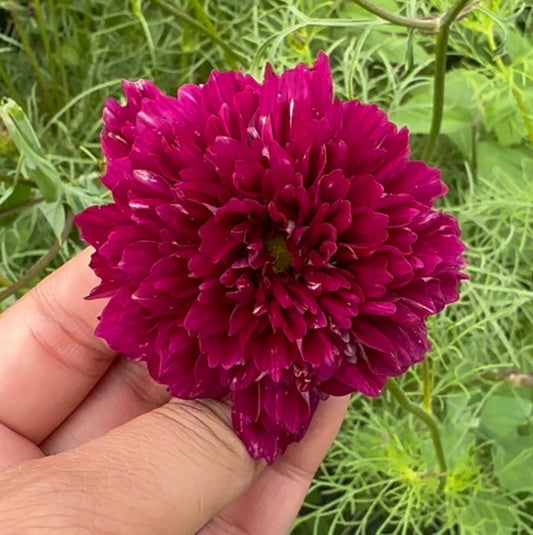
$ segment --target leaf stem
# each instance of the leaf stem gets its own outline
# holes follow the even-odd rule
[[[424,408],[427,413],[432,414],[432,389],[431,376],[430,371],[429,362],[426,357],[422,362],[423,387],[424,397]]]
[[[0,303],[17,292],[49,265],[51,261],[55,258],[70,233],[72,227],[73,215],[70,211],[67,215],[65,225],[62,232],[60,241],[56,240],[47,252],[21,277],[7,288],[0,292]]]
[[[469,0],[457,0],[453,6],[443,15],[439,25],[436,44],[435,61],[435,67],[433,101],[433,109],[431,125],[429,135],[423,153],[422,159],[427,161],[431,158],[440,130],[443,116],[446,68],[446,59],[450,29],[452,24],[461,13]]]
[[[523,97],[522,91],[514,85],[514,81],[510,69],[506,67],[501,58],[497,55],[495,55],[495,63],[505,80],[511,87],[511,91],[525,124],[531,146],[533,150],[533,125],[529,111]],[[489,47],[492,53],[496,54],[497,49],[492,28],[488,31],[487,36]]]
[[[55,53],[50,57],[54,59],[53,63],[59,68],[59,70],[61,77],[62,90],[64,101],[68,101],[70,98],[70,92],[64,57],[64,49],[61,45],[60,38],[61,33],[60,32],[58,20],[59,7],[55,5],[55,0],[48,0],[49,15],[52,26],[52,37],[54,41],[53,45],[55,48]]]
[[[0,76],[3,80],[10,95],[19,105],[23,106],[24,100],[20,93],[16,88],[13,81],[10,76],[5,66],[3,61],[0,61]]]
[[[190,26],[201,33],[207,36],[223,50],[227,61],[229,65],[232,69],[236,69],[239,62],[244,62],[244,57],[233,48],[215,31],[205,26],[189,15],[164,0],[149,0],[154,4],[158,6],[163,10]]]
[[[524,100],[522,91],[516,87],[512,87],[512,92],[525,124],[527,131],[532,150],[533,150],[533,123],[531,119],[531,115]]]
[[[37,198],[4,211],[0,212],[0,221],[17,214],[25,210],[26,209],[31,207],[44,201],[44,198]]]
[[[431,32],[437,32],[439,28],[439,19],[422,19],[402,16],[391,12],[366,0],[352,0],[358,5],[367,11],[392,24]]]
[[[418,406],[410,402],[403,391],[394,380],[390,379],[387,384],[387,389],[400,405],[406,410],[411,413],[425,424],[429,429],[433,443],[435,452],[440,468],[440,488],[444,487],[447,467],[439,431],[436,421],[431,415]]]
[[[16,180],[17,184],[18,184],[30,187],[37,187],[37,185],[34,181],[20,177]],[[0,182],[10,184],[10,185],[14,183],[16,179],[9,176],[0,175]]]
[[[204,7],[200,1],[201,0],[190,0],[190,4],[191,4],[197,19],[212,33],[216,33],[216,29],[211,20],[205,11]]]
[[[148,48],[151,60],[151,65],[153,69],[156,65],[158,59],[156,57],[154,43],[151,35],[149,26],[143,13],[141,0],[134,0],[130,2],[132,14],[136,17],[139,22],[144,33]]]
[[[31,44],[27,33],[21,21],[13,0],[7,0],[7,8],[20,39],[25,52],[35,73],[37,84],[41,90],[45,105],[47,106],[50,112],[52,105],[50,100],[50,96],[46,82],[43,76],[41,67],[37,56]]]

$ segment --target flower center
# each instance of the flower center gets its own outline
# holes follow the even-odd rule
[[[281,273],[286,271],[291,267],[293,267],[293,258],[287,247],[286,239],[283,236],[278,234],[271,238],[265,240],[266,247],[269,254],[274,257],[273,270],[276,273]]]

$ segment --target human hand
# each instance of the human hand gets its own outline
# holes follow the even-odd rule
[[[117,357],[93,332],[103,301],[86,301],[82,299],[97,282],[88,265],[90,250],[86,250],[44,281],[0,317],[0,512],[1,533],[8,535],[61,532],[71,534],[174,534],[229,535],[284,535],[288,533],[316,469],[337,433],[349,400],[337,397],[320,404],[306,437],[268,468],[252,460],[232,429],[229,408],[220,402],[170,400],[167,390],[150,379],[144,365]]]

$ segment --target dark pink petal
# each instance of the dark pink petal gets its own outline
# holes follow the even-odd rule
[[[289,116],[290,126],[293,131],[297,131],[302,122],[308,118],[317,119],[324,115],[333,102],[331,73],[328,59],[325,54],[321,54],[313,68],[302,65],[291,71],[287,71],[279,76],[272,74],[266,77],[263,87],[258,113],[259,121],[262,116],[276,115],[281,104],[289,103]],[[291,100],[294,104],[292,114],[290,109]]]
[[[156,332],[156,328],[150,320],[149,314],[138,304],[133,301],[130,296],[130,290],[128,286],[124,287],[112,297],[103,311],[95,333],[106,340],[109,346],[115,351],[129,356],[137,360],[147,360],[154,356],[154,343]],[[130,335],[135,332],[135,336]]]
[[[170,386],[170,392],[174,396],[186,399],[193,399],[197,397],[207,397],[215,399],[221,399],[228,395],[228,390],[220,384],[216,371],[210,369],[205,362],[205,357],[199,353],[197,343],[189,337],[186,330],[170,321],[160,323],[160,328],[155,341],[155,347],[159,356],[159,360],[148,360],[147,364],[151,375],[155,380]]]
[[[129,156],[136,133],[135,123],[137,115],[141,108],[143,99],[152,99],[161,94],[160,90],[154,86],[151,82],[145,80],[141,80],[135,83],[125,81],[123,84],[123,89],[127,99],[126,105],[122,107],[119,103],[112,99],[107,100],[103,115],[104,128],[101,137],[103,153],[109,161]]]
[[[358,249],[366,249],[373,248],[384,243],[388,236],[387,226],[388,224],[388,216],[374,212],[372,209],[362,208],[352,212],[352,223],[348,229],[340,235],[342,240]]]
[[[382,199],[383,193],[383,186],[376,181],[372,175],[364,173],[366,174],[359,174],[350,178],[350,190],[347,197],[351,204],[353,211],[357,206],[376,209],[378,204],[378,200]]]
[[[334,201],[345,199],[350,189],[350,180],[346,178],[341,170],[338,169],[330,173],[323,175],[319,180],[317,184],[319,189],[321,201],[332,204]]]
[[[320,386],[321,391],[331,395],[341,396],[356,392],[363,394],[370,397],[376,397],[380,395],[386,383],[386,377],[382,375],[377,375],[372,372],[364,361],[354,364],[345,362],[334,377]]]
[[[118,208],[126,214],[128,213],[127,205],[132,173],[132,169],[130,160],[125,158],[119,159],[108,162],[106,173],[101,179],[104,186],[111,190],[113,198]]]
[[[293,342],[302,338],[305,334],[307,327],[305,322],[301,315],[297,312],[295,308],[282,309],[280,305],[276,300],[272,300],[270,304],[270,320],[274,329],[282,329],[282,330],[290,341]]]
[[[315,367],[317,367],[323,364],[330,364],[334,362],[339,355],[339,351],[329,338],[327,331],[323,329],[313,330],[308,332],[302,342],[301,350],[302,354],[302,359]]]
[[[202,240],[199,251],[203,252],[211,262],[218,262],[237,246],[238,242],[234,239],[231,233],[231,227],[226,227],[218,223],[212,218],[205,223],[201,228],[199,233]]]
[[[249,88],[254,91],[259,89],[259,85],[252,77],[241,73],[229,72],[219,73],[221,72],[212,72],[203,88],[204,101],[208,108],[211,112],[217,114],[223,104],[231,104],[236,94],[242,93],[245,89]]]
[[[297,354],[296,347],[290,343],[286,336],[279,330],[274,333],[259,337],[255,340],[251,339],[251,354],[256,368],[259,372],[268,374],[274,382],[279,382],[284,371],[297,360]]]
[[[245,354],[240,344],[240,339],[236,336],[231,337],[225,336],[216,336],[208,339],[205,335],[200,338],[200,349],[207,355],[209,366],[213,368],[221,366],[227,370],[237,365],[244,364],[245,360]]]
[[[142,197],[166,199],[172,200],[172,193],[168,182],[162,177],[150,171],[135,169],[132,173],[132,177],[130,183],[131,191]]]
[[[272,389],[264,389],[261,401],[261,405],[271,421],[281,426],[291,433],[297,433],[303,426],[308,427],[311,415],[311,411],[309,397],[309,393],[305,392],[301,392],[293,385],[281,385]]]
[[[141,227],[130,223],[131,224],[119,226],[111,231],[106,241],[99,247],[98,251],[101,256],[107,259],[110,266],[122,268],[124,266],[119,266],[126,248],[131,245],[139,241],[153,241],[154,237],[153,233]]]
[[[235,426],[238,431],[242,431],[246,425],[248,425],[258,421],[261,413],[261,391],[259,383],[253,383],[249,388],[240,390],[233,391],[232,397],[234,413],[233,411],[234,424],[237,419],[237,425]]]
[[[129,276],[131,280],[139,281],[144,279],[150,272],[151,268],[159,259],[159,248],[157,242],[151,241],[136,241],[125,248],[121,259],[117,266],[121,269]]]
[[[129,220],[125,214],[121,212],[115,204],[101,206],[94,206],[89,208],[77,216],[74,221],[80,229],[81,238],[92,246],[96,248],[100,247],[107,239],[110,233],[115,227],[128,224]]]
[[[365,302],[360,305],[360,309],[361,313],[369,315],[385,316],[389,316],[394,315],[397,309],[396,305],[391,302]]]
[[[282,451],[279,438],[264,428],[263,422],[246,425],[240,423],[240,413],[234,408],[232,416],[232,421],[234,428],[238,430],[239,436],[246,446],[253,459],[265,459],[268,463],[272,464],[276,458]]]
[[[438,170],[427,167],[423,162],[410,161],[398,166],[389,172],[386,181],[383,177],[382,182],[385,186],[385,191],[389,193],[399,194],[406,193],[411,194],[415,200],[430,206],[434,203],[436,199],[446,194],[447,190],[446,186],[441,182],[441,174]]]
[[[394,347],[390,339],[384,334],[371,322],[359,316],[353,323],[353,331],[358,339],[362,344],[374,349],[387,353],[393,351]]]

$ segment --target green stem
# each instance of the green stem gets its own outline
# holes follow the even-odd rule
[[[69,234],[72,227],[73,214],[71,212],[67,214],[65,225],[62,232],[60,241],[56,240],[48,252],[44,255],[20,278],[4,290],[0,292],[0,303],[15,293],[16,293],[48,266],[58,253]]]
[[[201,0],[190,0],[192,7],[199,22],[201,22],[211,33],[216,33],[216,29],[209,17],[205,11],[204,7],[200,1]]]
[[[8,0],[8,10],[11,16],[11,18],[19,36],[25,52],[35,73],[37,84],[41,91],[45,103],[49,110],[52,108],[52,102],[50,101],[50,97],[47,85],[42,74],[42,70],[35,52],[31,44],[27,33],[19,17],[15,6],[13,0]]]
[[[434,78],[433,111],[429,136],[426,143],[423,154],[422,159],[428,161],[433,153],[440,130],[443,116],[446,66],[446,59],[450,29],[452,24],[461,13],[469,0],[457,0],[447,13],[445,13],[441,20],[437,36],[435,59],[435,74]]]
[[[443,448],[437,424],[434,418],[420,407],[410,402],[402,390],[394,380],[390,379],[387,384],[387,389],[391,394],[404,409],[411,413],[425,424],[429,429],[433,443],[435,452],[440,468],[441,489],[445,483],[445,476],[447,469]]]
[[[495,62],[506,82],[508,82],[511,86],[512,95],[516,102],[524,121],[532,149],[533,149],[533,124],[531,120],[531,116],[529,112],[520,89],[515,86],[509,69],[505,65],[499,56],[495,55]],[[494,53],[496,53],[496,45],[491,27],[491,31],[487,35],[490,50]]]
[[[142,9],[142,5],[141,0],[135,0],[130,3],[132,12],[133,14],[138,20],[144,33],[148,48],[151,60],[151,67],[155,68],[157,60],[155,52],[155,48],[148,24],[144,16]]]
[[[532,150],[533,150],[533,123],[528,109],[523,97],[523,93],[518,88],[514,87],[512,89],[512,93],[514,97],[523,118],[528,134]]]
[[[44,201],[44,198],[38,198],[29,201],[7,210],[0,212],[0,221],[12,216],[18,214],[31,207]]]
[[[43,43],[43,49],[49,73],[52,79],[56,80],[55,65],[51,60],[50,49],[50,43],[48,37],[48,33],[46,27],[45,20],[40,0],[35,0],[34,5],[36,18],[38,25],[42,43]]]
[[[438,31],[439,27],[439,19],[423,19],[401,16],[403,15],[398,15],[376,5],[366,0],[352,0],[358,5],[367,11],[379,17],[380,18],[393,24],[405,27],[434,32]]]
[[[470,163],[473,176],[475,180],[477,180],[478,170],[478,128],[476,123],[472,124],[471,141],[471,159]]]
[[[66,71],[65,62],[63,58],[63,50],[60,38],[59,23],[58,25],[57,14],[59,9],[55,4],[55,0],[48,0],[50,16],[50,21],[52,25],[52,34],[54,42],[55,54],[53,55],[55,62],[59,64],[58,66],[61,74],[62,90],[64,101],[67,102],[70,100],[70,93],[67,74]],[[58,60],[54,58],[59,58],[59,62]]]
[[[213,31],[206,27],[189,15],[164,0],[149,0],[154,4],[158,6],[164,11],[184,22],[194,29],[207,36],[223,50],[230,68],[235,69],[238,67],[239,62],[243,63],[245,59],[242,55],[234,50],[225,40],[221,38],[217,32]]]
[[[21,106],[23,106],[24,102],[23,98],[19,92],[16,88],[12,80],[4,66],[4,62],[0,60],[0,76],[4,82],[10,96]]]
[[[20,177],[16,180],[17,184],[18,184],[30,187],[37,187],[36,183],[34,181],[26,179]],[[15,180],[14,178],[8,176],[0,175],[0,182],[10,184],[11,184],[16,181]]]
[[[423,384],[424,400],[424,408],[427,413],[432,414],[432,386],[429,362],[427,358],[425,358],[422,363]]]

